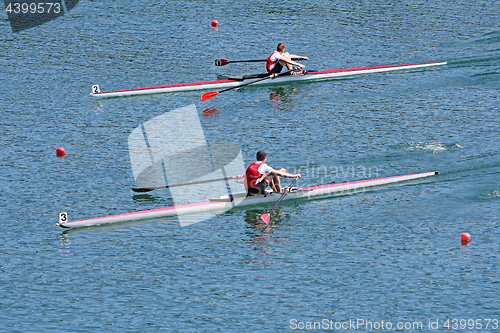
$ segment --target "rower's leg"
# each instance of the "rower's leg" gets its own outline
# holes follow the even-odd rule
[[[271,189],[275,192],[280,192],[281,190],[279,176],[274,174],[270,174],[265,178]]]
[[[273,191],[280,193],[281,193],[280,177],[276,175],[273,179],[272,182]]]
[[[284,52],[282,56],[280,61],[278,62],[283,66],[287,65],[288,70],[290,70],[294,67],[288,62],[292,61],[289,53],[288,52]]]

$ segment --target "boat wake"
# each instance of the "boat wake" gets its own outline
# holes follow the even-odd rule
[[[407,151],[431,151],[435,153],[442,151],[447,151],[445,150],[451,151],[458,150],[463,148],[464,147],[457,143],[451,144],[447,144],[440,142],[419,142],[417,143],[411,143],[400,145]]]
[[[500,190],[494,190],[493,192],[486,195],[485,198],[486,199],[491,199],[500,198]]]

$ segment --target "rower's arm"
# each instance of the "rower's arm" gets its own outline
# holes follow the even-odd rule
[[[285,172],[287,171],[273,170],[273,174],[274,173],[280,176],[288,178],[292,178],[299,177],[300,179],[300,174],[292,174]]]
[[[291,60],[286,61],[288,60],[283,60],[286,62],[292,65],[294,65],[300,67],[305,67],[305,66],[301,64],[290,59]]]
[[[283,62],[288,64],[291,65],[297,66],[300,68],[306,67],[305,66],[299,63],[292,60],[292,58],[296,57],[301,58],[305,58],[307,57],[302,57],[295,55],[289,55],[288,53],[284,53],[286,54],[283,54],[280,60],[280,61],[283,65]]]

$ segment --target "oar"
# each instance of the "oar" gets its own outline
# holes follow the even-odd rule
[[[267,60],[268,59],[249,60],[232,60],[232,61],[225,59],[216,59],[215,62],[215,66],[224,66],[230,63],[252,62],[266,62]],[[303,60],[300,58],[292,58],[292,60]]]
[[[284,192],[276,203],[273,207],[269,212],[262,215],[261,214],[261,219],[267,224],[265,225],[269,224],[270,220],[270,215],[289,192],[289,189],[297,182],[298,178],[298,176],[285,190]]]
[[[231,61],[226,59],[216,59],[215,61],[215,65],[218,66],[224,66],[230,63],[247,62],[263,62],[267,61],[267,59],[261,60],[235,60]]]
[[[138,192],[145,193],[143,192],[148,192],[152,191],[156,189],[163,189],[181,186],[184,186],[196,184],[200,184],[219,181],[235,179],[240,179],[245,177],[242,175],[238,175],[236,176],[231,176],[233,177],[215,179],[200,181],[181,184],[176,184],[167,186],[155,187],[132,188],[133,191]]]
[[[224,89],[218,92],[216,91],[212,91],[204,93],[201,97],[201,101],[204,101],[212,98],[216,96],[220,93],[245,86],[265,80],[270,78],[274,78],[279,76],[284,75],[296,70],[295,68],[281,73],[275,74],[271,74],[263,78],[258,79],[244,84]]]

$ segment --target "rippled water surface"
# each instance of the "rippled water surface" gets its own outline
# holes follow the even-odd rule
[[[394,4],[378,1],[286,1],[274,4],[267,1],[178,1],[162,2],[82,1],[67,15],[43,25],[14,34],[5,13],[1,21],[1,164],[0,332],[107,332],[206,331],[239,332],[288,331],[316,322],[340,323],[361,320],[394,325],[377,331],[396,331],[397,323],[423,323],[399,331],[430,331],[429,320],[438,322],[441,331],[448,319],[500,320],[499,300],[500,144],[499,138],[500,6],[496,1],[404,1]],[[134,128],[168,111],[194,104],[208,142],[229,142],[239,145],[247,165],[259,149],[270,151],[269,165],[302,171],[300,186],[435,171],[441,173],[431,178],[340,197],[280,204],[273,216],[271,230],[264,229],[258,217],[272,207],[265,205],[231,210],[198,224],[181,228],[177,219],[160,219],[66,231],[55,226],[59,212],[67,211],[71,221],[173,205],[169,190],[138,195],[130,190],[135,184],[129,158],[128,137]],[[447,60],[447,66],[354,77],[348,79],[232,90],[201,103],[200,92],[97,100],[88,95],[92,84],[99,84],[103,91],[207,80],[263,71],[264,63],[213,65],[216,58],[235,60],[266,58],[282,40],[292,54],[308,55],[307,68],[319,70]],[[474,321],[461,331],[494,331],[494,321],[480,329]],[[470,246],[461,246],[460,235],[465,231],[472,235]],[[66,157],[56,158],[55,148],[65,147]],[[376,331],[372,326],[358,326],[357,331]],[[216,30],[209,25],[214,18],[221,24]],[[320,167],[328,170],[328,175],[312,172]]]

